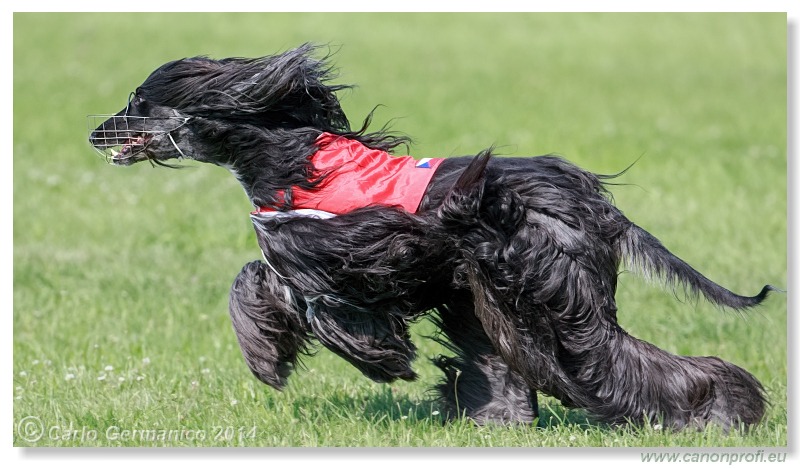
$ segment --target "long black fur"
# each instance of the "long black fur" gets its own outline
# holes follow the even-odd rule
[[[436,388],[450,417],[468,416],[479,422],[531,422],[538,416],[537,391],[554,396],[569,407],[580,407],[599,420],[611,423],[658,421],[675,428],[715,423],[726,427],[757,424],[763,416],[766,402],[762,385],[745,370],[715,357],[678,357],[628,335],[617,322],[615,297],[618,271],[624,266],[684,287],[689,295],[701,295],[716,305],[734,309],[752,308],[764,300],[771,286],[752,297],[739,296],[709,280],[667,250],[657,239],[627,219],[611,202],[603,179],[556,157],[494,158],[488,150],[476,156],[446,159],[437,170],[417,213],[412,214],[393,207],[371,206],[329,219],[290,216],[254,217],[254,225],[265,260],[248,263],[234,281],[230,299],[231,319],[247,364],[258,379],[280,390],[302,355],[318,341],[377,382],[416,379],[412,366],[416,351],[409,335],[409,324],[430,313],[454,356],[434,359],[446,377]],[[372,148],[390,151],[408,140],[383,131],[368,133],[369,117],[361,129],[353,132],[335,94],[347,86],[327,84],[335,75],[327,60],[315,58],[317,47],[306,45],[281,54],[254,59],[188,58],[165,64],[148,77],[125,108],[98,128],[89,139],[97,147],[127,144],[144,134],[146,143],[113,160],[117,165],[149,160],[157,164],[181,156],[226,167],[239,179],[254,206],[270,206],[287,212],[293,187],[313,190],[320,180],[309,161],[320,133],[329,132],[355,139]],[[149,129],[138,129],[132,117],[148,117]],[[178,127],[159,125],[177,117],[186,121]]]

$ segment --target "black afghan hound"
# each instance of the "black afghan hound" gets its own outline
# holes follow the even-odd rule
[[[231,320],[247,364],[258,379],[280,390],[300,358],[316,340],[376,381],[414,380],[415,347],[409,337],[409,324],[430,313],[455,356],[434,359],[446,376],[436,388],[450,417],[466,416],[480,422],[531,422],[538,416],[537,391],[554,396],[567,406],[583,408],[594,418],[611,423],[652,421],[676,428],[716,423],[725,427],[758,424],[766,409],[763,386],[748,372],[719,358],[675,356],[627,334],[617,322],[615,296],[620,265],[654,276],[723,307],[743,309],[760,304],[772,287],[766,286],[754,297],[739,296],[709,280],[667,250],[657,239],[627,219],[611,202],[602,176],[589,173],[557,157],[493,158],[489,150],[472,157],[415,160],[388,154],[408,140],[385,131],[367,132],[370,115],[360,130],[353,132],[335,94],[347,86],[327,84],[334,76],[326,58],[315,59],[316,46],[305,45],[285,53],[255,59],[194,57],[170,62],[153,71],[117,115],[92,116],[90,143],[117,166],[144,161],[167,166],[166,160],[186,158],[225,167],[240,181],[256,210],[251,214],[264,260],[248,263],[234,280],[230,297]]]

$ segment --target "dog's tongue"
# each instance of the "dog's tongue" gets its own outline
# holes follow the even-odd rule
[[[145,140],[143,136],[138,136],[128,141],[128,142],[123,145],[119,152],[114,151],[113,149],[111,150],[112,158],[123,158],[127,156],[132,151],[133,147],[142,146],[144,145],[144,140]]]
[[[123,150],[127,149],[130,151],[131,148],[135,146],[143,146],[145,141],[145,137],[140,135],[135,138],[127,143],[123,148]]]

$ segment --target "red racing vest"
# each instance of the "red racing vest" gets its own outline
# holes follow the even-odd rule
[[[310,190],[292,187],[292,210],[312,209],[341,215],[353,210],[376,204],[399,207],[410,213],[416,213],[427,187],[443,158],[427,158],[416,160],[410,156],[393,156],[384,151],[369,148],[360,142],[330,133],[322,133],[315,142],[320,149],[312,155],[310,160],[318,175],[324,175],[323,181]],[[260,207],[253,214],[276,211],[270,207]]]

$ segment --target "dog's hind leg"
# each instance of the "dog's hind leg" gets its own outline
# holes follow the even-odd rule
[[[762,386],[754,377],[741,368],[714,357],[682,357],[671,354],[627,334],[618,323],[615,298],[619,265],[623,261],[672,283],[684,284],[690,292],[701,293],[715,304],[738,309],[756,306],[772,288],[767,286],[755,297],[738,296],[710,281],[668,251],[657,240],[625,218],[606,198],[601,179],[561,160],[549,157],[526,160],[501,160],[484,183],[468,185],[438,211],[444,224],[462,231],[463,283],[474,295],[475,312],[500,356],[534,388],[557,398],[568,407],[580,407],[606,423],[657,421],[672,429],[716,423],[724,428],[758,423],[763,416],[766,402]]]
[[[298,299],[291,289],[283,283],[281,278],[262,261],[254,261],[245,265],[233,283],[230,295],[229,308],[233,326],[247,365],[256,377],[277,389],[282,389],[298,360],[298,353],[306,353],[310,337],[304,314],[305,306],[302,301],[302,297]]]
[[[493,423],[532,423],[538,416],[538,405],[536,391],[530,388],[519,374],[512,370],[495,351],[481,324],[474,313],[474,307],[471,301],[461,301],[439,307],[436,323],[450,341],[440,340],[447,348],[456,353],[455,357],[438,356],[432,362],[445,373],[444,381],[435,387],[449,419],[465,416],[480,424]]]

